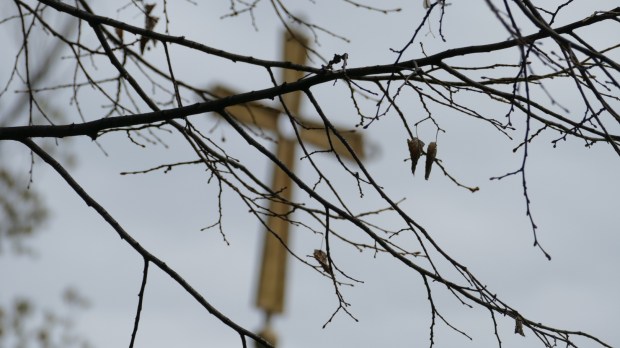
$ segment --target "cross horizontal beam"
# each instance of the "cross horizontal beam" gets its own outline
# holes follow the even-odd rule
[[[227,110],[236,120],[246,125],[252,125],[264,130],[272,131],[279,135],[282,131],[278,129],[278,118],[284,111],[256,102],[242,104],[228,107]],[[322,150],[333,150],[339,155],[345,157],[350,160],[354,159],[352,154],[348,150],[344,144],[335,135],[332,130],[326,131],[325,125],[321,122],[311,121],[297,115],[296,119],[302,125],[299,129],[299,135],[302,141],[317,147]],[[364,158],[365,153],[363,144],[364,144],[362,135],[354,130],[336,129],[353,150],[358,158]],[[228,97],[236,94],[234,91],[222,85],[218,85],[211,92],[221,98]]]

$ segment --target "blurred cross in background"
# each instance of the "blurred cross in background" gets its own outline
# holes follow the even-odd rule
[[[260,275],[257,292],[256,305],[265,312],[265,320],[263,329],[259,334],[272,344],[276,344],[277,336],[271,327],[271,320],[274,314],[282,313],[284,306],[287,251],[284,245],[289,245],[289,223],[285,218],[292,208],[279,200],[271,200],[269,208],[272,214],[268,217],[267,226],[273,232],[266,231],[264,240]],[[278,118],[284,113],[284,109],[277,109],[256,102],[227,107],[227,112],[239,122],[258,127],[264,131],[274,132],[277,142],[276,157],[293,172],[295,161],[296,145],[298,141],[296,137],[288,137],[278,125]],[[342,142],[330,131],[329,139],[323,122],[311,121],[299,115],[302,92],[298,91],[283,95],[282,99],[291,115],[300,123],[299,136],[305,144],[310,144],[323,150],[333,150],[346,159],[353,158]],[[301,65],[305,64],[307,56],[308,39],[299,33],[292,33],[284,32],[283,52],[284,60]],[[278,193],[283,201],[290,201],[292,194],[292,180],[281,168],[274,164],[271,190]],[[338,130],[360,159],[364,156],[362,135],[351,131]],[[294,82],[304,77],[304,71],[283,69],[282,82]],[[217,86],[212,92],[219,97],[234,95],[234,91],[222,86]]]

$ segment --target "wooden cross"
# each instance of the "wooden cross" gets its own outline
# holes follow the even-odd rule
[[[266,231],[263,247],[262,261],[256,301],[256,305],[266,312],[266,323],[261,335],[275,346],[276,336],[269,327],[272,314],[282,313],[284,305],[287,251],[282,244],[289,245],[289,223],[281,217],[290,212],[290,206],[277,201],[271,201],[269,210],[274,214],[268,217],[267,225],[273,233]],[[285,111],[257,103],[248,103],[229,107],[226,110],[238,121],[247,125],[252,125],[264,130],[272,131],[276,134],[277,144],[276,154],[278,159],[292,171],[294,167],[297,138],[287,138],[278,127],[278,118]],[[344,158],[352,159],[351,155],[342,142],[330,131],[331,145],[326,133],[324,124],[299,117],[302,92],[292,92],[282,96],[283,101],[293,117],[303,125],[299,130],[299,135],[302,141],[324,150],[332,149]],[[283,50],[284,60],[301,65],[305,64],[307,56],[308,39],[298,33],[291,34],[285,31]],[[292,180],[284,171],[274,164],[272,183],[272,190],[278,193],[283,200],[290,201],[292,194]],[[360,159],[364,156],[362,135],[345,130],[339,131]],[[288,83],[297,81],[303,77],[304,72],[285,69],[281,81]],[[220,97],[227,97],[236,93],[222,86],[217,86],[212,93]]]

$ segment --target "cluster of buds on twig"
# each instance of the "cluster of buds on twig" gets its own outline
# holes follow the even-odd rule
[[[423,0],[423,8],[425,9],[429,9],[431,5],[431,0]],[[439,0],[437,1],[442,3],[442,5],[445,4],[445,0]]]

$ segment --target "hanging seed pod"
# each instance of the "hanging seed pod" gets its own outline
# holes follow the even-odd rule
[[[437,146],[436,142],[432,142],[427,146],[426,161],[425,174],[425,178],[427,181],[431,173],[432,165],[436,157],[437,151]]]
[[[151,13],[156,5],[155,3],[151,4],[145,4],[145,29],[150,31],[154,29],[160,17],[152,16]],[[141,54],[145,54],[144,53],[146,46],[151,39],[147,37],[142,36],[140,40],[140,48]],[[158,41],[153,40],[154,45]]]
[[[424,142],[415,137],[412,139],[408,139],[407,142],[412,163],[411,170],[412,170],[412,174],[415,175],[415,169],[417,165],[418,161],[421,156],[423,152]]]
[[[332,274],[331,267],[330,267],[327,255],[324,251],[317,249],[315,249],[313,255],[314,257],[319,263],[325,272],[329,274]]]
[[[522,336],[526,336],[525,335],[523,328],[523,318],[519,315],[517,315],[515,319],[515,329],[514,333]]]
[[[123,42],[123,39],[124,33],[123,29],[117,28],[115,28],[115,31],[117,35],[121,42]]]

